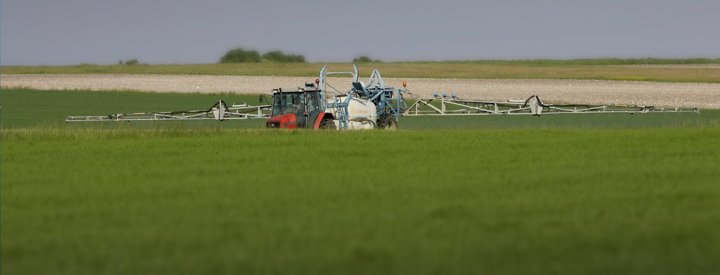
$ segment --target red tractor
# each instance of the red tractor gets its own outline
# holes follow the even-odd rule
[[[325,111],[324,106],[321,101],[322,96],[321,91],[316,85],[306,83],[305,88],[301,88],[291,91],[284,91],[280,89],[273,90],[272,105],[272,111],[270,117],[266,123],[266,128],[286,128],[290,129],[297,128],[328,129],[335,129],[337,128],[334,122],[334,115]]]

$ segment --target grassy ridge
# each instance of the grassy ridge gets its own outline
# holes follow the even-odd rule
[[[238,130],[197,130],[3,129],[2,274],[288,274],[536,274],[540,273],[571,274],[714,274],[720,267],[716,260],[720,252],[720,172],[716,166],[720,159],[719,128],[679,128],[671,129],[399,131],[337,132]]]
[[[104,123],[65,123],[64,119],[71,115],[98,115],[139,112],[192,110],[207,109],[220,99],[225,100],[228,104],[239,103],[259,104],[257,96],[229,94],[182,94],[170,93],[166,94],[133,92],[61,91],[51,91],[20,89],[2,90],[0,97],[3,109],[0,115],[3,128],[17,128],[40,127],[60,128],[71,127],[150,128],[173,128],[177,127],[194,128],[264,128],[264,120],[226,121],[222,122],[212,121],[139,122],[125,123],[112,122]],[[614,128],[647,127],[690,127],[720,125],[720,110],[703,110],[700,114],[690,113],[640,114],[636,115],[620,114],[545,115],[540,117],[522,116],[444,117],[402,117],[399,126],[404,129],[432,129],[509,128],[519,127],[528,128],[585,128],[610,127]]]
[[[681,82],[705,82],[716,83],[720,82],[720,75],[717,68],[685,67],[679,69],[674,67],[652,66],[623,66],[628,65],[702,64],[720,64],[720,59],[580,59],[578,60],[528,60],[506,61],[500,60],[425,62],[401,62],[360,64],[361,74],[368,77],[372,68],[378,68],[387,77],[427,78],[534,79],[581,79],[658,81]],[[88,65],[66,66],[2,66],[2,74],[86,74],[90,73],[105,74],[177,74],[275,76],[300,76],[307,77],[316,76],[322,64],[310,63],[255,63],[251,64],[194,64],[172,65]],[[333,70],[351,70],[351,64],[344,63],[329,63]]]

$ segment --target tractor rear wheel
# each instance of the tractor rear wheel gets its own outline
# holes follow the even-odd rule
[[[320,123],[318,129],[325,130],[335,130],[337,129],[332,119],[323,119]]]

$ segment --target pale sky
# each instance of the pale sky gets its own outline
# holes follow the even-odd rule
[[[643,57],[720,57],[720,0],[574,0],[515,0],[466,1],[462,0],[368,0],[352,1],[310,0],[299,1],[283,0],[248,1],[224,0],[0,0],[0,62],[4,65],[60,65],[85,63],[112,64],[118,61],[136,58],[145,63],[214,63],[229,49],[239,47],[264,51],[275,49],[302,54],[311,62],[334,61],[349,61],[361,54],[388,61],[409,60],[524,59],[549,58]]]

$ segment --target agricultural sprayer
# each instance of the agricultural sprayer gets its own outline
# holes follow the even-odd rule
[[[267,128],[303,128],[326,129],[351,129],[396,128],[398,119],[406,105],[401,95],[407,91],[386,86],[378,70],[373,71],[367,84],[359,81],[358,68],[354,66],[354,72],[329,72],[326,66],[322,68],[318,79],[313,83],[306,83],[303,87],[291,90],[277,89],[273,90],[271,110],[271,114],[266,124]],[[340,91],[331,84],[329,76],[348,76],[352,78],[352,88],[346,92]]]
[[[404,80],[401,89],[387,86],[378,70],[373,70],[367,83],[360,81],[357,65],[353,65],[353,72],[332,72],[323,66],[317,79],[313,82],[306,82],[302,87],[290,88],[279,88],[272,90],[272,98],[270,103],[265,95],[260,97],[264,105],[233,104],[229,106],[221,99],[208,109],[200,110],[117,114],[94,116],[70,116],[65,119],[69,122],[122,121],[212,120],[266,119],[266,128],[357,129],[372,129],[376,128],[391,129],[397,128],[400,116],[461,116],[484,115],[524,115],[561,114],[624,113],[638,114],[662,112],[699,112],[698,108],[675,108],[629,105],[550,104],[543,102],[536,94],[524,100],[490,101],[485,100],[463,99],[456,96],[436,93],[431,98],[423,98],[415,95],[407,89],[407,84]],[[340,90],[330,81],[350,77],[352,85],[344,91]]]

